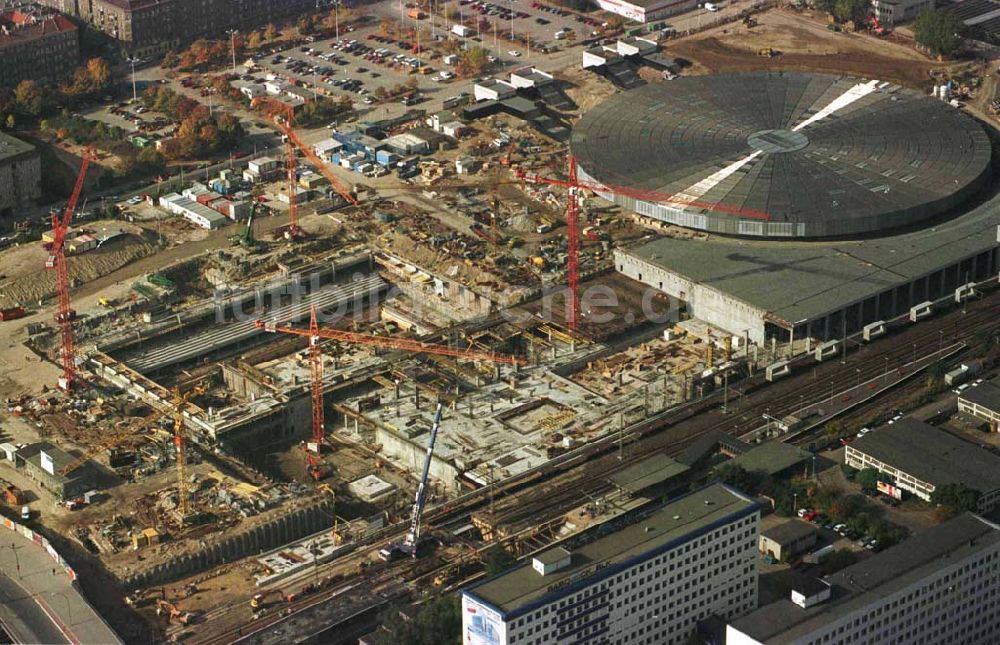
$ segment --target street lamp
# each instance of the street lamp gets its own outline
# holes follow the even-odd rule
[[[131,76],[133,88],[133,102],[137,101],[137,89],[135,75],[135,66],[137,62],[140,62],[140,59],[132,57],[126,59],[131,66]]]
[[[235,45],[235,35],[240,32],[235,29],[231,29],[226,32],[231,38],[232,71],[236,75],[236,68]]]
[[[334,0],[333,4],[335,12],[335,39],[339,41],[339,7],[341,3],[340,0]]]

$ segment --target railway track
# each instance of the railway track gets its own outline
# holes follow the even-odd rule
[[[530,521],[541,521],[566,512],[590,498],[602,495],[613,490],[608,478],[656,452],[676,456],[701,437],[721,431],[738,436],[758,427],[765,413],[779,418],[801,409],[803,405],[816,404],[829,399],[832,392],[841,392],[889,372],[905,369],[922,347],[939,346],[947,332],[949,345],[970,340],[981,330],[1000,330],[1000,321],[996,320],[996,301],[1000,293],[995,293],[968,305],[965,313],[956,309],[935,318],[937,324],[908,327],[882,339],[874,346],[863,345],[842,363],[837,358],[816,364],[812,381],[794,380],[799,385],[783,393],[752,401],[733,416],[715,412],[714,422],[680,437],[676,431],[683,421],[664,420],[651,429],[633,428],[624,434],[623,441],[628,445],[628,454],[621,459],[616,455],[605,455],[588,463],[585,474],[563,479],[556,477],[544,485],[515,495],[508,512],[496,515],[495,523],[517,525]],[[761,374],[742,385],[748,392],[767,384]],[[717,406],[714,400],[707,406],[697,406],[698,413]],[[694,414],[685,414],[685,420]]]
[[[793,412],[802,406],[827,400],[830,391],[842,391],[862,380],[870,380],[890,369],[902,369],[920,348],[939,343],[947,332],[949,344],[971,340],[979,330],[1000,331],[1000,322],[995,315],[1000,292],[994,292],[967,305],[967,313],[955,309],[918,325],[905,327],[873,344],[848,354],[842,363],[838,358],[810,365],[809,359],[799,360],[793,376],[769,385],[761,373],[736,385],[744,403],[735,415],[718,411],[720,397],[718,393],[655,415],[629,427],[618,436],[608,436],[496,487],[492,492],[485,487],[425,514],[431,531],[470,523],[473,513],[489,507],[491,493],[498,508],[494,523],[514,526],[551,521],[579,505],[614,489],[608,478],[658,451],[674,457],[704,436],[722,432],[739,435],[759,423],[764,413],[779,417]],[[360,581],[351,579],[283,606],[281,612],[196,640],[207,645],[238,642],[250,634],[258,634],[293,615],[326,602],[357,587],[373,589],[396,580],[414,578],[412,561],[383,564]],[[803,364],[813,367],[812,379],[802,382]],[[421,573],[416,578],[425,579],[445,567]],[[391,533],[379,536],[380,543],[397,535]],[[395,532],[401,536],[406,527],[400,524]],[[235,604],[226,609],[240,608]]]

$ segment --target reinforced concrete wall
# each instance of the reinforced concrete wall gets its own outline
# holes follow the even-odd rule
[[[165,583],[206,569],[249,556],[256,555],[323,530],[331,525],[334,507],[329,499],[314,505],[302,508],[249,529],[204,540],[200,548],[135,573],[121,580],[125,588],[136,588]]]
[[[378,428],[376,432],[376,440],[382,447],[384,454],[408,469],[414,477],[419,478],[423,465],[426,453],[426,442],[429,437],[428,433],[422,433],[412,440],[386,429]],[[430,477],[439,480],[448,491],[454,491],[458,489],[457,479],[461,473],[455,466],[449,462],[439,458],[435,455],[431,459]],[[442,437],[438,436],[438,442],[442,442]]]
[[[743,335],[744,330],[749,330],[750,340],[757,343],[765,343],[765,312],[746,303],[714,289],[701,285],[656,265],[638,258],[623,250],[615,250],[614,255],[615,268],[620,273],[668,294],[684,302],[691,316],[726,330],[735,335]]]

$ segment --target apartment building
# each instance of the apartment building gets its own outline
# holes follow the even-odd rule
[[[968,512],[822,580],[813,579],[813,586],[794,590],[789,598],[777,601],[726,624],[726,645],[853,645],[861,643],[891,643],[895,645],[961,643],[965,645],[987,645],[1000,642],[1000,527]]]
[[[29,7],[0,12],[0,86],[14,87],[23,80],[34,80],[42,82],[57,83],[70,76],[79,63],[80,54],[78,28],[71,20],[48,9]]]
[[[40,154],[32,145],[4,133],[0,133],[0,216],[10,216],[17,208],[29,205],[41,196],[41,171]]]
[[[754,610],[757,600],[756,550],[760,512],[754,500],[722,484],[713,484],[660,507],[615,532],[598,531],[593,537],[547,550],[528,563],[468,588],[463,594],[463,641],[472,645],[540,645],[544,643],[598,642],[619,645],[673,645],[687,642],[700,621],[714,615],[728,620]]]
[[[62,9],[88,23],[98,30],[121,42],[128,55],[141,57],[158,55],[199,38],[224,35],[227,30],[236,29],[247,31],[303,13],[316,10],[316,0],[40,0],[46,4]]]

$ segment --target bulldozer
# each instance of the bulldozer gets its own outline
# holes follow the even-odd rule
[[[774,49],[770,47],[766,47],[758,50],[758,55],[763,57],[767,57],[769,58],[773,57],[777,54]]]

